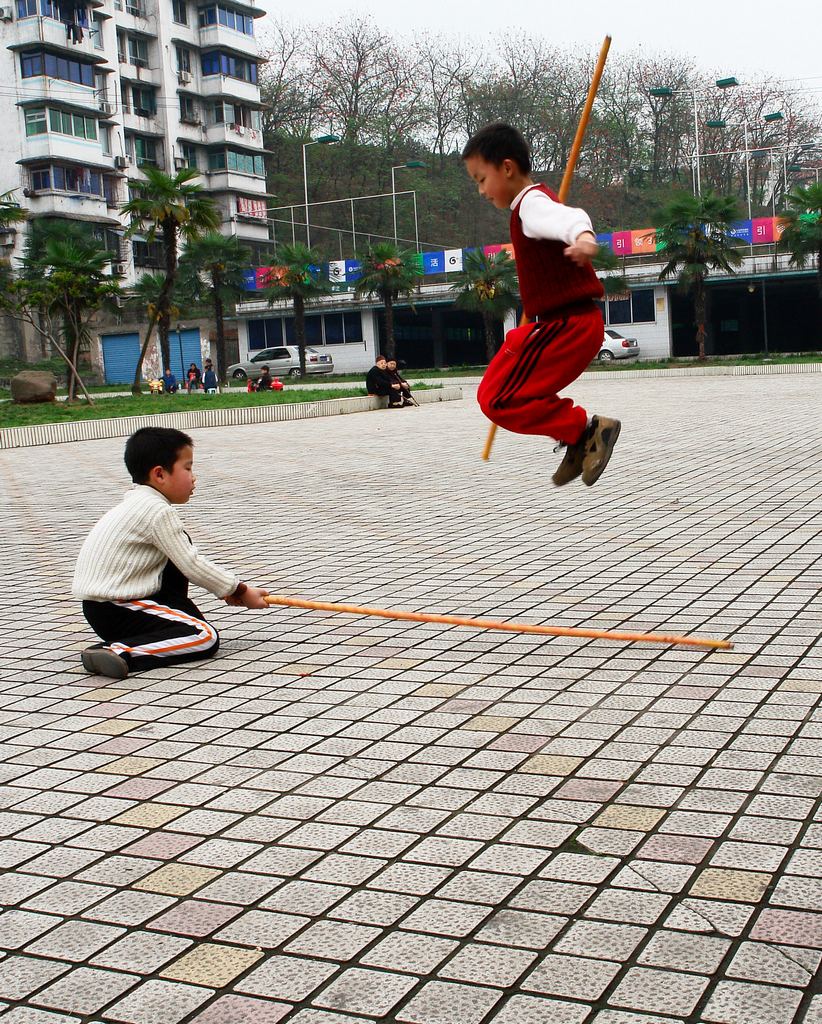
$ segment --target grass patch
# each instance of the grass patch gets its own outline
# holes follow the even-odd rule
[[[259,394],[247,393],[211,395],[129,396],[100,399],[91,407],[84,401],[68,405],[62,402],[27,405],[16,405],[10,402],[0,404],[0,427],[28,426],[45,423],[197,411],[205,409],[235,408],[317,401],[332,398],[365,396],[365,387],[351,388],[332,392],[304,388]]]

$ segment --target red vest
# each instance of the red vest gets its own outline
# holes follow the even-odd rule
[[[560,241],[531,238],[525,235],[519,215],[520,200],[511,211],[510,233],[515,255],[520,291],[526,318],[533,319],[582,300],[602,298],[604,290],[590,263],[580,268],[564,255],[566,243]],[[558,197],[544,184],[533,186],[558,203]]]

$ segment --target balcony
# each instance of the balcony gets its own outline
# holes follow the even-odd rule
[[[263,147],[262,131],[258,129],[253,129],[239,125],[222,123],[211,125],[206,129],[204,141],[207,144],[229,144],[233,147],[245,148],[255,150],[262,151]]]
[[[23,159],[27,164],[34,161],[68,161],[88,167],[113,171],[113,161],[111,157],[104,156],[99,141],[84,140],[54,132],[24,138]]]
[[[35,78],[22,80],[18,87],[19,91],[18,106],[27,107],[57,103],[62,107],[68,107],[91,116],[106,116],[109,109],[92,89],[43,76]]]
[[[152,68],[139,64],[132,64],[125,55],[121,53],[119,63],[119,76],[126,81],[141,83],[150,86],[161,87],[163,83],[163,73],[161,68]]]
[[[203,171],[203,186],[207,192],[240,192],[247,195],[259,194],[262,196],[266,195],[266,178],[228,170]]]
[[[42,16],[33,16],[16,21],[16,39],[10,48],[21,49],[44,45],[52,49],[59,49],[75,59],[81,59],[88,63],[103,64],[107,59],[94,47],[92,37],[87,29],[81,28],[77,36],[72,36],[71,27],[60,21]]]
[[[165,133],[157,119],[156,113],[141,112],[132,108],[128,110],[124,110],[122,114],[122,123],[124,129],[138,134],[159,137],[163,137]]]
[[[218,74],[216,75],[202,76],[200,80],[199,95],[204,98],[217,98],[223,96],[259,106],[260,102],[260,95],[258,85],[227,76]]]
[[[108,223],[112,225],[121,226],[119,221],[115,221],[104,197],[88,196],[48,190],[26,195],[26,205],[34,217],[46,215],[58,215],[65,218],[93,222]]]
[[[234,52],[244,56],[258,56],[258,47],[256,38],[218,24],[203,27],[199,28],[199,45],[205,49],[218,48],[223,51]]]

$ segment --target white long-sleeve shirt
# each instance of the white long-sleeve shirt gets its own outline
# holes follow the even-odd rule
[[[147,485],[137,485],[126,494],[122,502],[104,515],[92,529],[82,546],[77,561],[72,591],[76,599],[97,601],[130,600],[147,597],[159,590],[163,571],[169,560],[193,583],[223,598],[234,592],[241,581],[237,577],[203,557],[186,534],[175,507],[158,491]]]
[[[570,245],[584,232],[593,232],[592,222],[585,210],[566,206],[553,200],[535,185],[529,185],[518,194],[510,205],[513,210],[519,202],[519,214],[524,234],[529,238],[561,241]]]

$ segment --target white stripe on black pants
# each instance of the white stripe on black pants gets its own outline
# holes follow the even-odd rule
[[[219,637],[215,628],[205,620],[197,607],[187,596],[188,581],[175,565],[169,561],[163,573],[160,590],[149,597],[125,601],[83,601],[82,608],[86,620],[105,645],[125,658],[131,672],[208,658],[216,654],[219,646]]]

